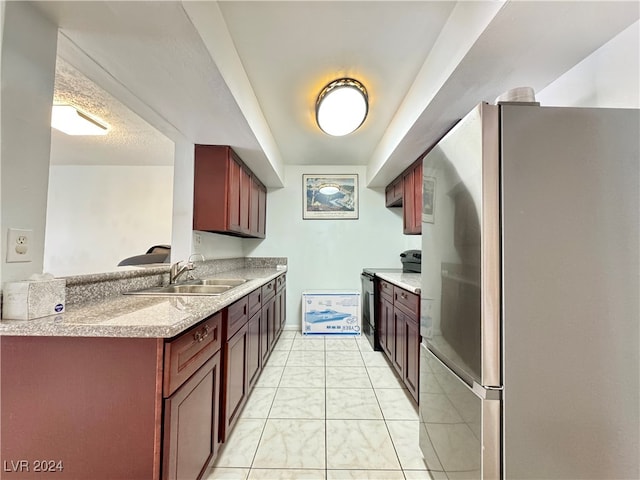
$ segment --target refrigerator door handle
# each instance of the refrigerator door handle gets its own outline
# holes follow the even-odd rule
[[[484,400],[502,400],[503,387],[493,387],[483,386],[474,381],[473,383],[472,390],[476,395]]]

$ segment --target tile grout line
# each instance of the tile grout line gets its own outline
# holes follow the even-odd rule
[[[284,370],[286,367],[291,350],[290,348],[287,354],[287,358],[285,361],[285,366],[279,379],[278,384],[275,388],[274,396],[266,416],[264,424],[255,449],[249,469],[246,476],[245,480],[248,480],[251,475],[251,471],[256,468],[254,468],[254,464],[256,456],[266,429],[267,423],[269,420],[269,416],[279,389],[280,388],[280,384],[284,375]],[[282,338],[279,338],[278,341],[279,342]],[[293,342],[290,343],[293,345]],[[271,353],[273,353],[273,349]],[[256,385],[257,387],[257,380]]]
[[[325,463],[324,474],[325,480],[329,479],[328,478],[328,430],[327,407],[328,402],[327,389],[327,358],[326,339],[324,339],[324,395],[325,399],[324,420],[325,453]]]

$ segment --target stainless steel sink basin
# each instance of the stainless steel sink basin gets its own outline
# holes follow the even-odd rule
[[[188,282],[158,287],[153,287],[148,289],[136,291],[126,292],[129,295],[177,296],[211,296],[220,295],[248,281],[244,279],[222,279],[218,278],[214,279],[209,279],[193,280]]]
[[[186,294],[217,295],[221,294],[234,287],[226,285],[190,285],[170,285],[163,288],[163,291],[167,293]]]
[[[190,283],[202,285],[211,285],[232,286],[237,286],[243,284],[248,280],[242,279],[235,279],[213,278],[204,278],[206,279],[197,280],[189,282]]]

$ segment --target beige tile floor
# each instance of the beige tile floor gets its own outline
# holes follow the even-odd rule
[[[305,337],[295,331],[283,331],[228,441],[222,448],[205,480],[341,480],[345,479],[400,480],[422,480],[447,478],[426,470],[418,444],[418,420],[417,409],[381,352],[374,352],[365,338]]]

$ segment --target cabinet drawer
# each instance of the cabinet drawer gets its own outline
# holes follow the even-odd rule
[[[276,278],[276,292],[279,292],[286,284],[286,274],[283,274]]]
[[[261,310],[262,302],[262,289],[258,288],[252,292],[248,295],[248,318],[251,319],[253,315]]]
[[[248,295],[229,306],[226,310],[226,333],[225,340],[229,340],[248,320]]]
[[[276,278],[271,280],[266,284],[262,286],[262,300],[263,304],[268,300],[275,295]]]
[[[387,297],[390,302],[392,302],[394,297],[394,288],[393,284],[383,280],[380,280],[378,284],[379,286],[379,292],[381,296]]]
[[[164,366],[163,393],[165,397],[169,396],[206,362],[221,347],[221,313],[218,313],[172,340],[165,343],[164,352]]]
[[[405,312],[410,315],[413,319],[417,319],[419,311],[419,296],[416,294],[407,291],[394,285],[394,306],[398,307]]]

